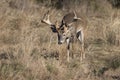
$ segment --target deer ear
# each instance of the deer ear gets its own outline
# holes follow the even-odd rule
[[[58,28],[57,30],[56,25],[51,25],[51,28],[52,32],[57,33],[58,32]]]
[[[51,28],[52,32],[57,33],[59,29],[59,25],[57,20],[55,23],[55,25],[51,25]]]

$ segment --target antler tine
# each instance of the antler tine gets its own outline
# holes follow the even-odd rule
[[[83,19],[77,17],[75,10],[74,12],[74,16],[75,14],[74,19],[81,20]]]
[[[47,20],[50,21],[50,15],[48,15]]]
[[[49,9],[44,15],[42,19],[46,19],[45,18],[49,13]]]
[[[75,10],[74,13],[75,17],[73,18],[77,18],[77,16]]]

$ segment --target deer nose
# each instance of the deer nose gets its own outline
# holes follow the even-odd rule
[[[62,44],[63,43],[59,41],[58,44]]]

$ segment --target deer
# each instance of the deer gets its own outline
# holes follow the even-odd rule
[[[67,45],[67,60],[69,63],[70,59],[70,44],[71,44],[73,39],[76,39],[81,45],[80,60],[81,61],[85,58],[84,45],[84,27],[81,25],[82,19],[78,17],[77,16],[75,10],[74,12],[70,12],[63,16],[62,20],[59,25],[58,22],[52,23],[50,20],[50,18],[49,11],[45,14],[44,15],[41,21],[41,22],[48,25],[51,29],[53,33],[57,33],[58,43],[59,45],[65,43],[66,41]]]

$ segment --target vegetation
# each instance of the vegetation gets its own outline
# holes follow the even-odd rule
[[[0,3],[0,80],[119,80],[120,78],[120,10],[119,8],[120,4],[120,0],[1,0]],[[86,59],[80,62],[79,57],[79,51],[78,44],[75,43],[71,48],[72,48],[71,52],[74,54],[74,58],[68,63],[66,59],[67,54],[66,53],[66,45],[57,45],[57,39],[56,34],[52,33],[50,29],[46,25],[41,23],[40,21],[44,13],[50,10],[50,17],[53,23],[57,20],[60,21],[65,13],[75,10],[79,16],[83,17],[86,22],[85,33],[85,47]]]

